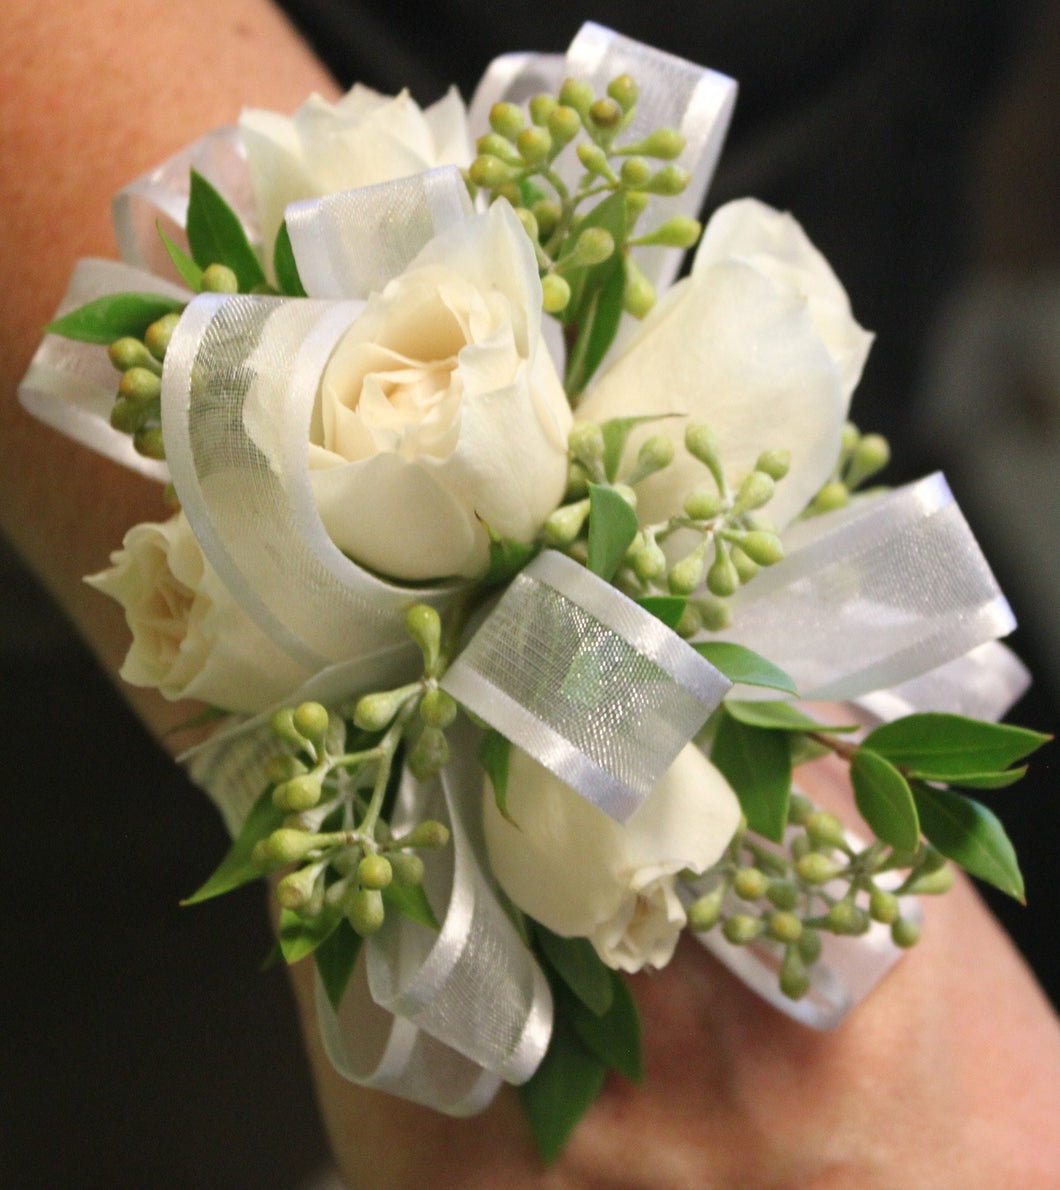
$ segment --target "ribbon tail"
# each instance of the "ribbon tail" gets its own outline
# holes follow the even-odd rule
[[[445,907],[439,932],[393,914],[366,946],[368,982],[375,1004],[417,1026],[432,1037],[505,1081],[517,1084],[527,1081],[542,1060],[552,1031],[552,997],[543,973],[509,919],[485,871],[481,816],[484,777],[476,759],[478,733],[467,724],[453,732],[453,757],[441,777],[424,785],[405,774],[393,825],[399,834],[403,817],[448,819],[452,835],[451,845],[426,858],[424,888],[432,905]]]
[[[368,985],[364,957],[358,963],[339,1009],[332,1007],[319,976],[316,981],[316,1008],[321,1039],[327,1056],[341,1076],[360,1086],[384,1091],[454,1117],[467,1117],[484,1109],[493,1099],[503,1080],[416,1027],[412,1022],[392,1015],[374,1002]]]

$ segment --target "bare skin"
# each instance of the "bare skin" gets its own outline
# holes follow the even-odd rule
[[[635,1090],[615,1081],[584,1121],[561,1162],[547,1173],[538,1164],[512,1092],[475,1120],[456,1122],[344,1083],[329,1066],[318,1048],[306,968],[294,975],[324,1113],[339,1163],[353,1187],[543,1187],[552,1190],[617,1187],[836,1190],[1052,1187],[1060,1183],[1060,1142],[1052,1126],[1060,1066],[1060,1029],[1032,978],[968,885],[963,882],[944,900],[929,903],[925,939],[839,1031],[825,1036],[805,1031],[759,1003],[694,944],[683,947],[666,971],[634,980],[646,1023],[647,1083]],[[78,4],[6,0],[4,57],[0,69],[0,276],[6,311],[0,333],[0,522],[112,673],[126,648],[126,631],[117,608],[81,584],[82,575],[99,569],[131,523],[163,515],[157,489],[31,421],[16,407],[15,388],[78,255],[114,255],[107,207],[113,190],[211,127],[232,122],[245,103],[291,111],[312,89],[334,95],[334,85],[274,10],[261,0],[83,0]],[[804,778],[807,791],[829,806],[846,802],[842,772],[820,766]],[[137,710],[157,733],[188,712],[136,691]]]

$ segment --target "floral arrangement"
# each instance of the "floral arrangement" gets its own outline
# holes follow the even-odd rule
[[[846,420],[871,337],[854,322],[842,285],[793,219],[750,199],[723,206],[702,230],[697,215],[735,98],[732,80],[587,25],[564,58],[518,55],[492,64],[468,113],[454,91],[428,110],[357,87],[335,105],[314,96],[291,118],[252,110],[120,193],[114,209],[125,263],[83,262],[21,389],[25,405],[63,431],[164,482],[170,519],[131,527],[108,570],[87,580],[123,606],[133,636],[122,677],[212,707],[214,734],[185,757],[233,830],[232,849],[191,903],[274,873],[281,958],[317,962],[321,1029],[331,1061],[348,1077],[459,1115],[481,1109],[504,1080],[518,1085],[543,1156],[554,1159],[610,1069],[641,1078],[637,1013],[622,974],[667,965],[682,931],[691,931],[761,993],[807,1024],[831,1028],[920,934],[917,894],[945,892],[953,863],[1021,898],[1019,866],[997,817],[967,792],[1007,786],[1044,737],[996,722],[1023,688],[1023,670],[995,640],[1014,626],[1006,604],[940,476],[896,491],[860,489],[887,464],[887,443]],[[874,837],[858,840],[792,784],[798,764],[829,753],[848,764],[857,807]],[[688,277],[673,282],[683,253],[696,247]],[[830,716],[804,703],[844,701]]]

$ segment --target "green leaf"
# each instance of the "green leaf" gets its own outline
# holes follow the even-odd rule
[[[513,825],[518,826],[507,811],[506,802],[509,763],[512,745],[510,740],[497,731],[491,728],[484,734],[479,751],[479,760],[491,782],[497,807],[502,816]]]
[[[571,998],[567,1009],[571,1023],[579,1038],[592,1053],[634,1083],[642,1083],[644,1075],[639,1013],[626,982],[617,971],[607,969],[612,991],[611,1005],[605,1014],[599,1015],[589,1010],[578,1000]]]
[[[566,389],[571,399],[584,390],[606,354],[617,334],[624,306],[625,276],[621,260],[615,256],[597,268],[607,270],[600,275],[598,285],[585,308],[579,329],[579,334],[566,371]]]
[[[923,834],[941,853],[958,864],[971,874],[990,883],[1020,901],[1025,902],[1024,884],[1014,849],[997,817],[979,802],[949,790],[934,788],[915,780],[911,786],[919,814]]]
[[[162,226],[160,221],[156,221],[156,228],[159,236],[174,266],[181,277],[192,291],[196,293],[200,292],[202,287],[202,270],[187,253],[168,236]]]
[[[975,789],[993,790],[1009,787],[1021,779],[1028,771],[1027,765],[998,772],[968,774],[934,775],[930,779],[940,783]],[[913,774],[914,777],[922,774]]]
[[[681,415],[675,414],[652,414],[610,419],[600,424],[604,440],[604,451],[603,462],[606,476],[611,482],[616,478],[629,434],[638,425]]]
[[[825,725],[802,712],[790,702],[727,699],[724,706],[731,716],[748,725],[772,729],[777,731],[839,733],[857,731],[857,725]]]
[[[603,228],[612,235],[617,248],[611,257],[597,265],[569,270],[564,275],[571,288],[571,299],[562,317],[565,326],[576,328],[576,339],[567,361],[565,388],[572,401],[585,387],[612,343],[621,319],[625,290],[625,279],[621,247],[625,243],[629,220],[626,199],[624,193],[613,193],[591,210],[565,242],[560,255],[571,251],[578,236],[589,228]]]
[[[182,901],[182,905],[196,904],[231,891],[262,876],[261,870],[251,862],[250,855],[255,845],[283,825],[285,813],[274,805],[272,799],[272,788],[270,784],[258,799],[250,811],[239,834],[230,847],[222,862],[205,883],[194,893]]]
[[[238,279],[240,292],[248,293],[265,283],[265,275],[238,217],[218,191],[198,171],[192,170],[186,229],[192,256],[196,264],[203,269],[216,262],[231,269]]]
[[[381,892],[387,909],[393,909],[412,921],[438,932],[440,926],[423,888],[419,885],[411,887],[392,883]]]
[[[664,596],[644,596],[637,601],[640,606],[649,612],[671,629],[676,629],[681,619],[688,601],[682,597],[662,595]]]
[[[759,654],[743,646],[734,643],[717,641],[706,641],[691,646],[733,682],[775,689],[794,695],[798,693],[794,682],[789,675]]]
[[[306,297],[307,295],[299,275],[286,221],[281,224],[275,243],[273,261],[273,268],[281,294],[293,297]]]
[[[285,961],[289,964],[297,962],[314,952],[346,919],[338,909],[324,909],[316,917],[304,919],[291,910],[282,908],[278,932],[279,943]]]
[[[613,489],[603,485],[589,484],[590,506],[588,537],[588,570],[609,582],[625,555],[639,528],[636,514],[627,502]]]
[[[338,1009],[360,953],[362,940],[344,916],[331,934],[318,945],[314,953],[315,962],[323,985],[333,1009]]]
[[[145,332],[150,325],[165,314],[182,311],[186,303],[182,300],[157,294],[143,293],[119,293],[98,298],[50,322],[44,329],[45,333],[58,335],[83,342],[108,345],[117,339],[128,336],[142,339]]]
[[[1000,772],[1027,756],[1048,741],[1051,737],[1020,727],[984,722],[944,713],[924,713],[911,715],[876,728],[865,739],[864,744],[897,765],[907,768],[912,775],[941,780],[954,780],[958,776]]]
[[[586,937],[566,938],[556,935],[537,922],[535,932],[542,952],[557,975],[583,1005],[597,1016],[607,1013],[613,1003],[613,988],[609,970]]]
[[[571,289],[571,299],[563,315],[564,323],[573,323],[581,329],[584,325],[586,309],[604,276],[616,263],[621,264],[621,246],[625,241],[628,230],[628,210],[625,194],[613,193],[595,206],[578,224],[577,228],[569,235],[561,250],[561,257],[573,249],[576,240],[586,229],[602,228],[610,233],[617,247],[611,257],[597,265],[568,270],[564,275]]]
[[[787,821],[791,784],[791,764],[787,731],[749,725],[727,713],[720,716],[710,756],[738,797],[750,829],[775,842],[782,840]]]
[[[607,1065],[587,1048],[560,1013],[554,1019],[552,1036],[545,1056],[532,1078],[518,1089],[539,1153],[545,1163],[550,1164],[557,1159],[578,1122],[599,1095],[606,1077]]]
[[[487,525],[489,540],[489,558],[486,572],[480,581],[486,586],[507,583],[531,561],[538,551],[538,546],[532,543],[524,543],[501,538]]]
[[[865,747],[860,747],[851,760],[850,772],[858,810],[878,838],[894,847],[911,852],[917,850],[920,840],[920,827],[916,806],[908,783],[899,771],[886,759]]]

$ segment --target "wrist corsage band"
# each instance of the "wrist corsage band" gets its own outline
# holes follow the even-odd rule
[[[1022,898],[1020,870],[1000,823],[976,793],[1010,784],[1043,736],[997,722],[1026,685],[1025,670],[998,642],[1014,619],[942,477],[893,490],[864,486],[887,464],[887,443],[846,420],[871,337],[853,320],[845,291],[796,221],[749,199],[696,222],[736,98],[733,80],[587,24],[565,56],[509,55],[490,65],[468,111],[454,91],[428,109],[358,87],[334,105],[312,96],[292,118],[247,110],[237,128],[214,132],[116,195],[115,220],[123,262],[83,261],[19,391],[26,408],[64,433],[163,484],[170,519],[133,526],[93,585],[122,604],[133,636],[122,677],[220,711],[213,734],[185,756],[235,838],[230,852],[191,903],[275,873],[281,958],[316,961],[321,1034],[332,1062],[348,1078],[460,1116],[483,1108],[504,1081],[518,1085],[543,1156],[554,1158],[611,1069],[640,1078],[639,1024],[623,973],[666,966],[686,929],[770,1002],[811,1027],[833,1028],[919,935],[918,894],[945,892],[954,863]],[[830,754],[846,765],[868,836],[858,839],[797,789],[797,765]],[[806,702],[846,703],[824,718]],[[689,275],[675,282],[684,253],[695,246]]]

